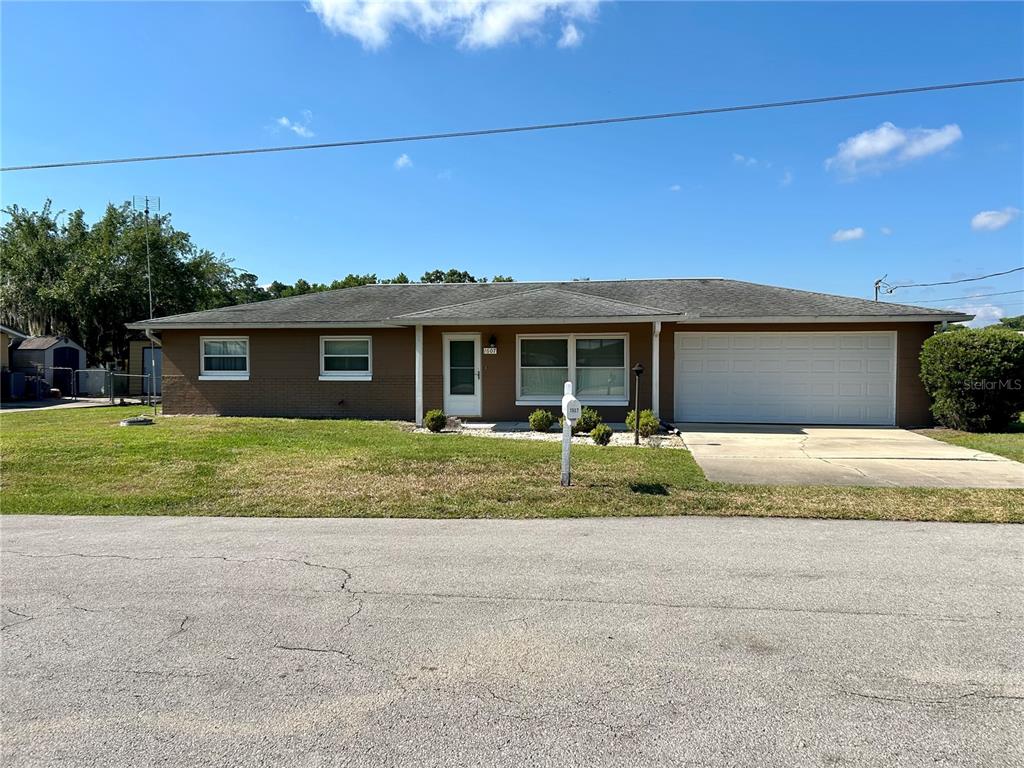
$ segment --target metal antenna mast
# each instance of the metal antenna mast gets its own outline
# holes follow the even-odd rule
[[[133,197],[133,209],[137,210],[142,207],[144,213],[148,292],[149,320],[154,318],[151,260],[149,236],[149,216],[151,205],[157,213],[160,209],[160,197],[144,195]],[[150,402],[154,409],[154,416],[156,411],[155,392],[155,344],[150,330],[147,329],[147,335],[150,341],[150,375],[148,387]]]

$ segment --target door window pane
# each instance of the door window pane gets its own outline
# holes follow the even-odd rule
[[[449,373],[449,394],[454,395],[475,395],[475,370],[472,368],[456,368],[452,367]]]
[[[449,343],[449,362],[451,367],[470,368],[475,367],[475,342],[471,340],[451,340]]]

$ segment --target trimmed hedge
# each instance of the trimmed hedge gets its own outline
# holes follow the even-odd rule
[[[612,437],[613,431],[608,425],[602,423],[594,427],[590,432],[590,436],[594,443],[601,446],[605,446],[608,445]]]
[[[936,334],[925,341],[921,353],[921,380],[933,401],[931,411],[937,421],[946,427],[973,432],[1004,431],[1024,408],[1024,336],[1006,328],[990,327],[982,329],[966,329]]]
[[[660,427],[660,422],[651,409],[645,409],[640,412],[640,422],[639,435],[645,438],[649,437],[656,433]],[[636,410],[631,410],[627,414],[626,423],[630,431],[636,431]]]
[[[439,409],[434,409],[427,412],[424,416],[424,426],[432,432],[439,432],[443,430],[447,423],[447,418],[444,412]]]
[[[537,409],[530,414],[529,419],[530,429],[537,432],[548,432],[555,420],[554,415],[549,411],[542,409]]]

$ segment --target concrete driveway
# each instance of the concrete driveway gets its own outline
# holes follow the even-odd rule
[[[783,425],[678,424],[685,443],[710,481],[775,485],[835,485],[972,488],[1024,488],[1024,464],[992,454],[954,446],[899,428]]]
[[[3,582],[0,764],[7,766],[630,766],[1006,766],[1023,764],[1024,670],[1021,564],[1024,526],[800,520],[688,518],[492,521],[5,517],[0,528],[0,565]]]

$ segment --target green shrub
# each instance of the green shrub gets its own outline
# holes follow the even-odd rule
[[[598,445],[604,446],[608,445],[611,439],[613,432],[611,428],[607,425],[602,423],[596,426],[590,431],[590,435],[594,443]]]
[[[574,425],[572,430],[573,434],[589,433],[602,422],[602,418],[596,410],[590,407],[583,407],[581,410],[581,415]],[[560,417],[559,421],[560,427],[564,421],[564,417]]]
[[[529,419],[530,428],[534,431],[539,432],[548,432],[554,422],[555,416],[549,411],[541,409],[537,409],[530,414]]]
[[[640,420],[639,435],[645,438],[649,437],[659,430],[660,422],[651,409],[645,409],[640,412]],[[636,427],[636,411],[632,410],[627,413],[626,424],[631,431],[635,431]]]
[[[925,340],[921,354],[921,380],[933,401],[931,409],[936,420],[944,426],[967,431],[1003,431],[1013,422],[1024,407],[1024,337],[1012,330],[995,327],[937,334]]]
[[[439,409],[434,409],[427,412],[424,416],[424,426],[429,430],[433,432],[439,432],[444,429],[447,423],[447,418],[444,412]]]

